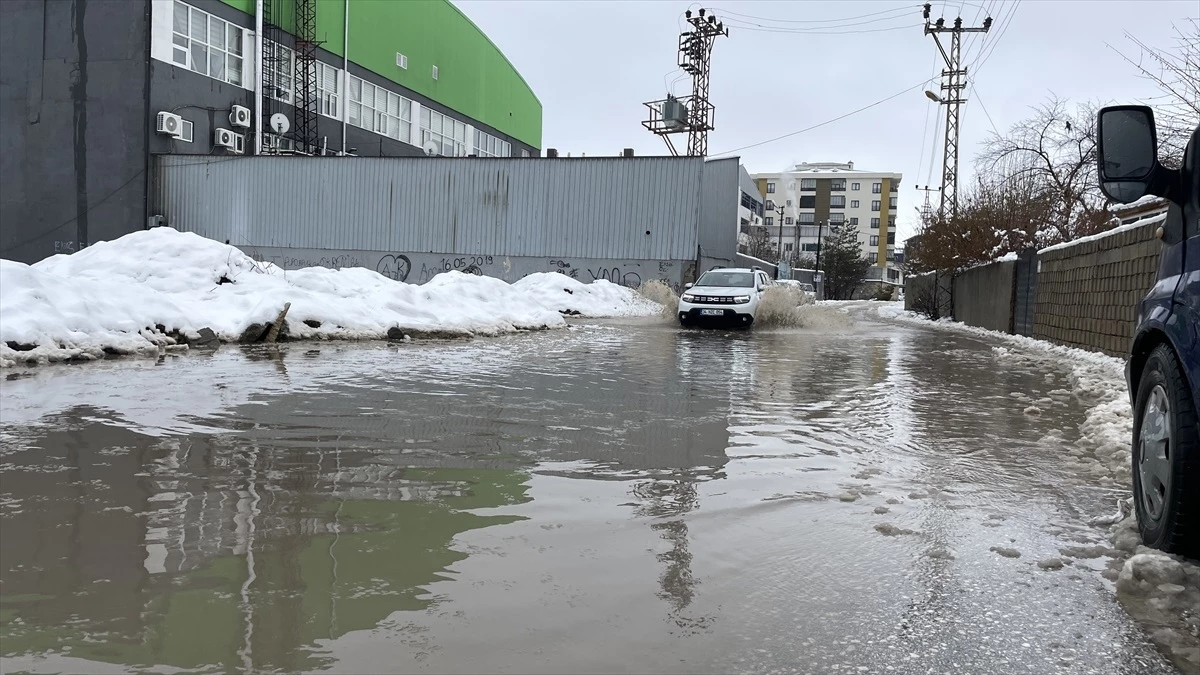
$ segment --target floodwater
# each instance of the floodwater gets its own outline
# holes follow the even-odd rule
[[[1061,458],[1083,418],[1082,404],[1060,393],[1052,410],[1029,416],[1013,391],[1038,399],[1067,386],[1067,366],[1049,361],[1007,360],[982,339],[923,329],[862,322],[849,330],[682,331],[662,322],[586,322],[569,330],[450,344],[291,344],[272,351],[225,348],[214,354],[6,371],[0,398],[0,671],[35,671],[620,672],[1175,673],[1115,602],[1100,559],[1069,559],[1062,570],[1041,569],[1036,562],[1105,540],[1087,518],[1111,511],[1122,489],[1078,474]]]

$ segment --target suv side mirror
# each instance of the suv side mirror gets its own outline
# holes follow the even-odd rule
[[[1097,153],[1100,184],[1102,192],[1111,199],[1120,203],[1131,203],[1149,194],[1162,195],[1164,169],[1158,164],[1156,129],[1152,110],[1147,106],[1111,106],[1100,109],[1097,124]]]
[[[684,289],[691,289],[694,285],[694,284],[689,282],[684,285]]]

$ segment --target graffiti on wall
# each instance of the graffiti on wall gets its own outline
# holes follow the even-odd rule
[[[380,274],[391,279],[402,282],[406,281],[410,273],[412,265],[408,257],[402,254],[388,254],[381,257],[375,267],[375,271]]]

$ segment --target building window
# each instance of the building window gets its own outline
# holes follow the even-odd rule
[[[880,194],[881,192],[882,184],[878,182],[872,184],[872,192],[875,194]]]
[[[474,151],[477,156],[484,157],[507,157],[511,156],[511,144],[499,138],[476,128],[474,135]],[[753,206],[748,207],[753,209]]]
[[[800,180],[800,187],[801,191],[816,191],[816,179],[812,178],[805,178]]]
[[[815,208],[815,195],[809,195],[807,196],[800,196],[798,204],[799,208],[808,209]]]
[[[831,191],[840,192],[844,192],[846,189],[846,181],[843,179],[834,179],[831,183]]]
[[[784,224],[787,225],[793,225],[793,218],[789,216],[785,218]]]
[[[793,203],[793,201],[789,199],[787,200],[786,201],[786,205],[787,207],[791,207]]]
[[[876,265],[878,262],[878,252],[871,252],[869,255],[869,261],[871,265]]]
[[[436,81],[439,79],[439,69],[437,65],[432,65],[432,79]]]
[[[349,100],[348,123],[373,132],[407,143],[411,143],[411,115],[412,101],[355,76],[348,75]]]
[[[466,124],[425,107],[421,108],[421,146],[433,140],[440,146],[439,154],[445,156],[459,156],[465,153],[466,141]]]
[[[889,245],[895,245],[895,231],[888,231],[886,238],[886,243]]]
[[[768,182],[766,188],[766,193],[771,194],[775,193],[775,182]]]
[[[797,223],[801,225],[810,225],[814,224],[815,220],[815,214],[811,213],[800,213],[797,217]]]
[[[861,188],[861,184],[857,182],[855,182],[851,184],[851,190],[854,191],[859,191]]]
[[[814,252],[819,250],[819,243],[803,243],[801,246],[801,250],[804,252]]]
[[[773,224],[774,218],[772,217],[765,217],[764,223],[766,227],[772,227],[774,223]]]
[[[287,103],[291,103],[293,94],[293,74],[294,52],[281,44],[268,40],[264,68],[264,87],[272,98]]]
[[[406,55],[402,53],[396,52],[396,66],[404,69],[408,69],[408,59]]]
[[[851,208],[860,208],[860,200],[851,200]]]
[[[792,252],[793,250],[793,243],[789,242],[785,244],[785,249],[783,249],[787,252]]]
[[[844,195],[831,195],[830,208],[845,208],[846,204],[846,199]]]
[[[316,62],[316,95],[317,109],[320,114],[340,120],[339,78],[340,70],[326,63]]]
[[[879,229],[880,225],[880,219],[878,218],[872,218],[871,221],[871,226],[870,224],[871,229]]]
[[[871,210],[874,212],[879,212],[881,209],[881,201],[877,200],[873,200],[871,206]]]
[[[896,215],[890,215],[887,220],[889,229],[894,229],[896,224]]]
[[[850,225],[856,227],[859,225],[859,218],[857,217],[851,217],[849,220]]]
[[[181,2],[175,2],[173,8],[172,59],[174,63],[206,76],[238,86],[243,85],[244,58],[243,49],[244,29]]]
[[[795,190],[795,182],[789,182],[788,187],[788,191],[790,192],[794,192]]]
[[[832,227],[837,227],[845,222],[845,213],[831,213],[829,217],[829,222]]]
[[[869,239],[869,245],[876,248],[879,244],[879,235],[872,235]]]
[[[766,209],[770,211],[774,211],[775,209],[775,205],[773,201],[773,200],[768,199],[766,202]]]
[[[890,209],[894,209],[893,210],[897,208],[897,202],[898,198],[894,196],[889,198],[889,205]]]

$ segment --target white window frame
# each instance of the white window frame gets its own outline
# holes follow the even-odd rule
[[[467,133],[467,125],[463,122],[423,106],[420,115],[420,143],[421,147],[431,140],[436,141],[440,146],[440,153],[444,156],[459,156],[466,153]]]
[[[347,99],[348,103],[348,123],[375,133],[406,143],[412,144],[412,100],[356,76],[348,75]]]
[[[861,184],[858,182],[853,182],[851,185],[851,191],[859,191],[861,188]]]
[[[479,129],[474,129],[474,154],[480,157],[511,157],[511,145],[510,143]]]
[[[317,109],[320,114],[337,120],[341,120],[340,108],[341,70],[334,66],[320,61],[316,61],[315,96]]]
[[[247,72],[247,44],[253,42],[248,39],[246,29],[182,2],[176,0],[172,5],[171,24],[171,63],[208,77],[239,87],[245,87],[254,74]],[[182,10],[187,16],[186,33],[179,33],[178,16]],[[213,62],[219,62],[224,72],[219,76],[212,75]],[[222,37],[220,46],[211,42],[218,28]],[[202,54],[205,61],[202,68],[197,64],[197,54]],[[237,78],[231,77],[233,63],[237,64]],[[239,53],[233,51],[235,46]]]
[[[846,208],[846,200],[844,195],[831,195],[830,200],[830,208],[837,208],[842,209]],[[835,203],[839,198],[841,203],[839,204]]]
[[[294,104],[295,82],[295,52],[289,48],[277,42],[269,41],[268,49],[272,52],[272,59],[262,64],[264,71],[264,88],[270,87],[269,95],[274,99],[289,104]]]
[[[879,235],[871,235],[869,238],[869,246],[874,247],[878,247],[880,239]]]

